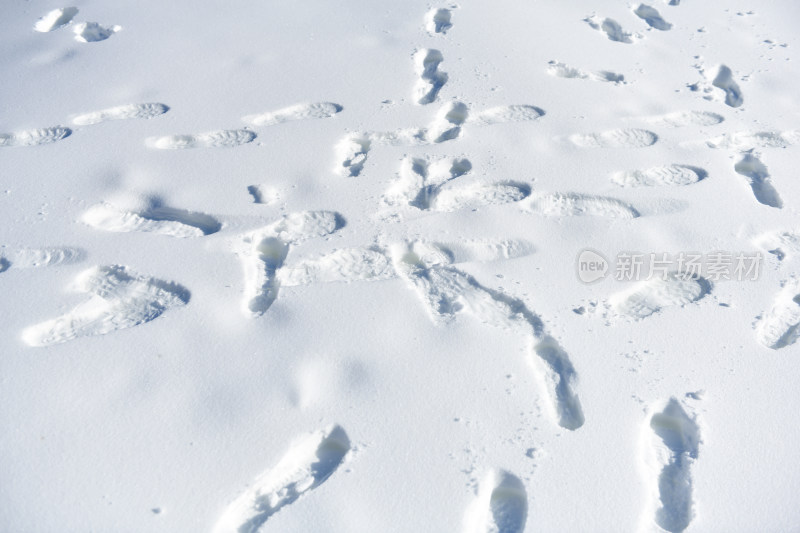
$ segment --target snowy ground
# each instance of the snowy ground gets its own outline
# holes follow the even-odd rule
[[[652,0],[647,6],[619,1],[429,2],[85,2],[72,8],[35,0],[8,0],[0,24],[0,530],[12,532],[225,531],[427,532],[800,531],[800,442],[799,259],[800,72],[794,59],[800,8],[790,1]],[[625,257],[670,254],[664,272],[619,280]],[[720,254],[760,259],[748,279],[720,280]],[[604,278],[584,284],[578,256],[607,269]],[[684,252],[703,255],[703,270],[692,272],[676,259]]]

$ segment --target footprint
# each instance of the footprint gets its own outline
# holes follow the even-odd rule
[[[446,212],[467,208],[473,209],[484,206],[515,202],[521,200],[530,194],[530,187],[524,184],[511,182],[487,184],[474,183],[466,185],[453,181],[471,170],[471,163],[466,159],[441,159],[433,163],[421,158],[405,158],[402,163],[399,179],[395,181],[383,197],[383,201],[388,205],[409,205],[418,209]]]
[[[602,19],[596,16],[592,16],[583,20],[591,27],[596,30],[600,31],[606,35],[609,40],[628,44],[632,43],[631,34],[623,30],[621,26],[614,20],[610,18],[606,18]]]
[[[378,249],[366,248],[348,248],[335,251],[314,259],[304,259],[278,269],[276,278],[280,286],[290,286],[307,285],[319,283],[386,280],[396,277],[393,267],[384,253]]]
[[[469,118],[469,122],[479,125],[492,125],[513,122],[531,121],[537,119],[545,114],[542,109],[531,105],[511,105],[491,108],[476,114]]]
[[[150,138],[146,141],[149,147],[160,149],[214,148],[228,148],[238,146],[252,142],[256,137],[255,133],[249,130],[220,130],[193,135],[192,134],[178,135]]]
[[[34,268],[76,264],[85,260],[87,256],[86,251],[80,248],[68,247],[44,247],[42,248],[26,248],[19,250],[13,254],[13,261],[10,263],[6,262],[8,267],[13,265],[14,268]]]
[[[747,153],[735,164],[734,168],[737,173],[747,178],[755,197],[759,203],[775,208],[783,208],[783,203],[777,191],[772,184],[772,180],[768,173],[767,168],[760,160],[751,153]]]
[[[357,134],[347,136],[339,142],[335,148],[338,164],[334,171],[345,177],[355,177],[359,176],[367,159],[368,154],[372,146],[372,141],[368,134]]]
[[[455,185],[449,184],[438,191],[434,197],[429,199],[429,209],[441,212],[450,212],[462,209],[476,209],[480,207],[517,202],[529,196],[532,191],[527,184],[512,182],[502,182],[489,184],[474,183],[467,185]]]
[[[50,32],[60,28],[70,23],[79,10],[75,7],[65,7],[63,8],[55,9],[42,16],[34,25],[34,30],[38,32]]]
[[[800,232],[790,231],[777,231],[764,234],[754,240],[755,244],[763,249],[776,256],[778,260],[782,261],[800,253]]]
[[[415,243],[414,251],[419,255],[422,262],[429,265],[444,264],[457,264],[471,262],[478,262],[482,263],[519,258],[532,254],[535,250],[534,246],[527,241],[503,239],[501,240],[461,240],[457,242],[433,242],[429,243],[421,242]]]
[[[442,54],[439,50],[433,49],[421,49],[414,54],[413,58],[416,72],[419,77],[418,81],[414,88],[414,98],[415,102],[421,105],[430,104],[436,100],[439,92],[449,78],[446,73],[439,71],[439,66],[443,60]]]
[[[800,335],[800,283],[795,278],[784,284],[783,288],[778,294],[771,309],[762,315],[756,324],[755,330],[757,340],[763,345],[775,350],[789,346],[795,343]]]
[[[612,198],[571,193],[539,193],[532,196],[530,200],[523,205],[523,209],[544,216],[597,216],[611,218],[632,219],[640,216],[637,210],[622,201]]]
[[[610,71],[599,71],[589,72],[569,66],[563,63],[552,60],[548,64],[547,73],[556,77],[571,79],[582,79],[605,82],[612,82],[618,84],[624,83],[624,76]]]
[[[316,488],[328,479],[344,461],[350,449],[350,441],[344,429],[336,424],[325,429],[307,435],[294,441],[285,454],[274,467],[258,476],[249,488],[229,504],[213,529],[213,533],[256,533],[267,520],[285,506],[290,505],[304,494]]]
[[[248,192],[253,198],[253,202],[259,204],[274,205],[280,198],[280,192],[275,188],[266,184],[262,184],[258,185],[252,185],[247,187]]]
[[[7,270],[11,265],[8,260],[1,256],[0,257],[0,273],[1,273]]]
[[[48,346],[87,336],[101,335],[149,322],[171,308],[186,305],[190,297],[189,291],[177,284],[137,274],[123,266],[114,265],[90,268],[78,276],[72,288],[78,292],[92,294],[91,299],[78,305],[71,311],[59,317],[25,329],[22,335],[23,341],[32,346]]]
[[[139,119],[149,119],[163,114],[170,110],[168,106],[158,103],[146,103],[142,104],[130,104],[122,105],[102,110],[79,115],[73,118],[72,122],[77,125],[93,125],[112,120]]]
[[[434,8],[427,13],[425,19],[425,26],[428,33],[432,35],[437,34],[446,34],[448,30],[452,28],[452,17],[451,10],[446,8]]]
[[[767,131],[757,132],[751,132],[745,131],[726,134],[706,141],[707,146],[713,148],[724,149],[731,148],[743,151],[755,148],[786,148],[793,145],[800,144],[800,131],[793,130],[782,132]]]
[[[433,161],[422,158],[405,157],[402,161],[398,177],[391,185],[382,198],[383,202],[387,205],[409,205],[422,209],[429,209],[434,198],[445,183],[464,175],[470,171],[472,167],[470,161],[464,158],[443,158]]]
[[[82,222],[96,229],[113,232],[151,232],[179,238],[186,238],[199,237],[215,233],[221,229],[221,224],[215,219],[209,215],[166,207],[156,203],[145,210],[139,213],[124,210],[107,203],[103,203],[90,207],[81,218]]]
[[[649,421],[647,450],[648,476],[648,483],[651,487],[653,501],[648,512],[652,512],[652,519],[662,529],[672,533],[682,532],[689,526],[694,514],[692,467],[698,456],[701,441],[700,432],[695,416],[690,416],[678,400],[672,397],[662,411],[654,414]]]
[[[47,128],[23,131],[5,134],[0,133],[0,147],[33,146],[53,143],[61,140],[71,135],[72,131],[69,128],[58,126]]]
[[[577,376],[568,356],[553,338],[546,334],[540,318],[530,311],[522,301],[485,287],[478,283],[473,277],[450,266],[430,265],[423,262],[414,244],[393,247],[392,254],[395,271],[415,289],[425,303],[431,317],[436,323],[445,324],[455,319],[458,314],[467,313],[483,323],[510,331],[515,331],[531,342],[537,358],[531,358],[532,365],[546,375],[545,382],[553,388],[549,392],[552,410],[560,426],[570,430],[575,430],[583,425],[584,417],[579,399],[573,390]]]
[[[243,246],[238,253],[244,269],[245,288],[244,293],[245,312],[247,316],[254,318],[260,316],[267,311],[277,297],[279,284],[276,279],[276,272],[283,264],[288,253],[288,245],[279,239],[266,233],[260,232],[253,232],[243,237],[242,242]]]
[[[73,30],[75,34],[75,40],[86,43],[91,42],[97,42],[106,40],[114,34],[122,30],[121,26],[117,25],[105,27],[95,22],[85,22],[76,25]]]
[[[524,485],[518,477],[504,470],[491,470],[480,484],[477,497],[467,510],[464,521],[464,533],[522,533],[525,527],[528,512],[527,495]]]
[[[336,145],[335,149],[337,164],[334,170],[337,174],[347,177],[355,177],[361,173],[370,151],[375,145],[403,146],[421,146],[440,143],[456,139],[461,135],[461,128],[469,116],[469,111],[466,105],[457,101],[447,102],[442,106],[429,126],[425,128],[412,128],[402,129],[392,132],[371,132],[353,133],[346,136]]]
[[[425,137],[428,142],[436,144],[458,138],[461,134],[461,127],[466,121],[469,115],[468,107],[462,102],[453,101],[446,104],[440,109],[435,118],[424,133]]]
[[[280,286],[290,286],[309,285],[318,283],[366,281],[378,281],[397,278],[397,274],[383,250],[376,247],[340,249],[313,259],[303,259],[277,269],[276,278]],[[426,265],[445,265],[472,262],[484,263],[528,256],[536,250],[529,242],[518,240],[464,240],[457,242],[415,242],[414,251]]]
[[[658,140],[658,136],[649,130],[635,129],[616,129],[598,133],[580,134],[573,134],[569,138],[576,146],[584,148],[632,148],[647,147],[652,145]]]
[[[663,31],[667,31],[671,29],[672,25],[664,20],[656,9],[645,4],[641,4],[633,11],[637,16],[643,20],[652,28]]]
[[[709,76],[713,86],[723,90],[725,94],[725,104],[731,107],[740,107],[743,103],[742,93],[738,85],[733,79],[732,72],[730,68],[721,63],[717,68],[713,76]]]
[[[338,104],[327,102],[320,102],[308,104],[299,104],[278,110],[261,114],[244,116],[242,120],[255,126],[270,126],[298,120],[330,118],[343,110],[342,106]]]
[[[630,289],[622,291],[613,295],[609,298],[609,303],[614,314],[636,320],[644,319],[666,307],[673,306],[683,306],[699,300],[709,293],[712,285],[704,278],[697,276],[691,276],[684,273],[671,272],[664,278],[655,278],[638,283]]]
[[[288,253],[290,245],[298,244],[308,239],[328,235],[344,226],[344,220],[338,213],[326,211],[306,211],[291,214],[265,227],[243,235],[235,250],[236,254],[242,262],[244,273],[244,311],[246,316],[253,318],[260,316],[267,311],[277,297],[279,285],[276,275],[278,269],[282,267]]]
[[[709,126],[718,124],[724,121],[724,117],[716,113],[695,111],[679,111],[652,117],[648,117],[643,120],[655,124],[660,124],[675,127],[683,127],[692,125],[701,126]]]
[[[699,181],[707,177],[707,172],[701,168],[684,165],[668,165],[666,166],[653,167],[642,170],[634,170],[614,173],[611,178],[612,182],[620,186],[625,187],[660,186],[681,186],[690,185]]]

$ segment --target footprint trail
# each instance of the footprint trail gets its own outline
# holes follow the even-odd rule
[[[425,303],[431,317],[436,323],[443,324],[455,319],[458,314],[467,313],[481,321],[495,327],[516,331],[531,342],[535,356],[529,359],[537,372],[552,389],[548,391],[553,413],[560,426],[570,430],[575,430],[584,424],[584,416],[580,402],[574,390],[577,375],[567,355],[554,339],[545,333],[541,319],[529,310],[522,301],[485,287],[478,283],[473,277],[450,266],[425,264],[415,249],[415,243],[404,246],[395,246],[392,251],[394,266],[399,275],[415,289]]]

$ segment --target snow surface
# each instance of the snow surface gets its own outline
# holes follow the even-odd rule
[[[612,1],[308,2],[92,2],[67,7],[38,0],[10,0],[0,22],[0,532],[145,532],[250,531],[401,532],[798,531],[800,482],[800,280],[800,182],[796,179],[800,140],[797,59],[800,6],[787,0],[651,0],[646,4]],[[578,281],[575,258],[586,248],[613,258],[618,252],[759,252],[765,257],[757,281],[716,281],[674,273],[658,281]]]

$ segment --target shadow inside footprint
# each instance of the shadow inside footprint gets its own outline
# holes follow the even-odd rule
[[[209,235],[218,232],[222,227],[221,223],[211,216],[206,214],[173,208],[161,206],[157,207],[152,207],[141,214],[144,218],[156,221],[172,221],[176,222],[199,229],[205,235]]]

